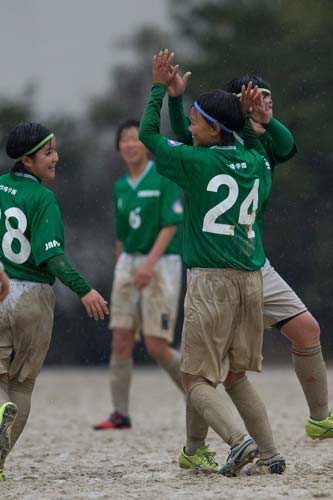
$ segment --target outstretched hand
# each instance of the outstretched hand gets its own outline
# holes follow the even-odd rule
[[[83,304],[89,317],[98,320],[98,319],[103,320],[105,316],[109,315],[109,311],[107,307],[107,301],[95,290],[93,289],[80,299]]]
[[[242,84],[241,92],[240,101],[244,114],[251,113],[253,106],[258,99],[260,98],[261,94],[259,90],[257,84],[253,89],[252,86],[252,82],[249,82],[247,86],[243,85]]]
[[[252,107],[251,111],[250,116],[251,121],[253,121],[259,124],[268,124],[272,116],[272,108],[266,104],[263,96],[261,92],[259,96],[253,104]]]
[[[183,95],[186,89],[187,83],[191,75],[191,72],[187,72],[181,77],[177,70],[168,85],[168,95],[174,97],[180,96]],[[175,67],[171,65],[171,68],[175,68]]]
[[[167,85],[169,96],[179,96],[184,94],[188,80],[191,75],[191,72],[187,72],[182,76],[178,73],[179,65],[173,65],[174,56],[174,52],[170,52],[166,49],[153,56],[152,66],[153,72],[153,83],[161,83]]]
[[[174,52],[169,53],[168,48],[163,51],[159,51],[159,53],[153,56],[152,65],[152,73],[153,83],[160,83],[164,84],[168,86],[171,80],[173,79],[179,68],[179,65],[173,66],[171,64],[174,58]]]

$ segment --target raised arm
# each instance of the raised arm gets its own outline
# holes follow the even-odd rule
[[[184,109],[183,98],[191,72],[187,72],[181,77],[178,71],[177,71],[169,82],[168,87],[168,94],[169,98],[168,100],[170,124],[173,131],[178,140],[179,140],[185,144],[192,145],[193,143],[192,137],[189,128],[191,121],[189,117],[185,113]]]

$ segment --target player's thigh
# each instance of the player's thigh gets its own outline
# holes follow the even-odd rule
[[[134,257],[128,254],[121,254],[116,264],[112,289],[111,296],[111,311],[109,327],[111,329],[135,330],[139,327],[140,319],[139,314],[140,292],[133,284],[133,263]]]
[[[306,306],[288,284],[283,279],[271,265],[267,259],[263,269],[262,267],[264,303],[264,321],[265,327],[269,327],[275,325],[279,328],[285,321],[303,313],[307,310]]]
[[[33,380],[37,377],[42,366],[49,348],[52,334],[53,320],[55,297],[51,286],[47,284],[37,284],[28,288],[24,292],[19,295],[13,306],[11,320],[13,327],[13,339],[14,355],[10,365],[9,376],[16,379],[21,382],[28,378]]]
[[[177,317],[181,284],[181,261],[179,256],[163,256],[159,261],[156,267],[152,278],[149,284],[142,291],[141,309],[142,321],[142,327],[144,336],[155,337],[164,340],[169,343],[173,342],[174,332]]]
[[[228,351],[231,344],[234,321],[239,302],[239,291],[238,287],[230,276],[234,272],[226,269],[196,269],[188,271],[188,284],[184,307],[184,318],[181,348],[182,355],[181,372],[201,376],[213,383],[218,384],[226,377],[229,370],[229,362]]]

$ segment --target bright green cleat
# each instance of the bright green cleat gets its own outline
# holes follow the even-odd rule
[[[327,418],[322,420],[316,420],[309,418],[306,425],[306,433],[310,438],[315,439],[324,439],[333,438],[333,408]]]
[[[6,458],[10,450],[11,444],[10,438],[11,432],[12,427],[15,421],[17,413],[17,407],[14,403],[10,402],[5,402],[0,408],[0,481],[4,480],[3,469]]]
[[[204,446],[196,449],[196,452],[192,455],[187,455],[184,447],[179,454],[179,465],[181,468],[202,470],[208,472],[219,472],[219,466],[215,459],[216,453],[208,451],[208,446]]]

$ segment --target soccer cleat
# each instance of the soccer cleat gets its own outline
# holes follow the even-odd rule
[[[3,469],[6,458],[10,450],[11,444],[10,438],[11,434],[12,427],[15,421],[17,413],[17,407],[14,403],[10,402],[5,402],[0,408],[0,481],[4,480]]]
[[[194,469],[201,470],[207,472],[219,472],[219,466],[215,459],[216,453],[208,451],[208,446],[203,446],[196,449],[195,453],[193,455],[189,455],[185,452],[185,448],[182,449],[179,455],[179,467],[187,469]]]
[[[279,454],[271,458],[267,459],[258,459],[255,463],[251,465],[245,470],[245,474],[249,476],[255,475],[276,474],[283,474],[286,468],[286,462],[284,458]]]
[[[305,429],[306,429],[306,433],[310,438],[315,439],[324,439],[333,438],[333,408],[326,419],[320,420],[315,420],[310,417],[307,422]]]
[[[125,416],[120,413],[116,411],[110,415],[109,419],[106,420],[101,422],[93,427],[96,430],[121,429],[127,429],[131,428],[131,421],[129,417]]]
[[[240,444],[232,448],[230,451],[225,464],[220,470],[219,473],[226,476],[231,477],[237,476],[243,467],[248,463],[252,462],[258,455],[259,450],[257,445],[255,441],[249,436],[245,436]]]

